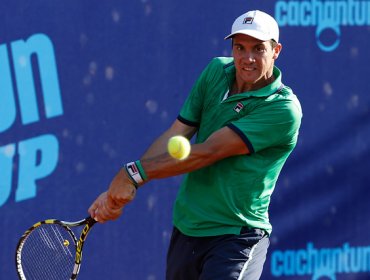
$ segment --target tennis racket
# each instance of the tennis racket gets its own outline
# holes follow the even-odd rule
[[[25,232],[18,242],[16,253],[16,266],[19,279],[24,280],[59,280],[76,279],[79,272],[82,258],[82,250],[87,236],[92,227],[96,222],[93,218],[88,217],[82,220],[74,222],[69,222],[52,219],[41,221],[35,224]],[[78,240],[72,229],[76,232],[80,232]]]

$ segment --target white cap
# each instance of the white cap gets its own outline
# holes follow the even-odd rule
[[[230,34],[224,38],[228,39],[232,37],[236,34],[243,34],[248,35],[255,38],[263,41],[267,41],[272,39],[277,42],[279,42],[279,28],[277,23],[275,19],[269,15],[259,10],[250,11],[238,17],[234,22],[232,26],[231,34]]]

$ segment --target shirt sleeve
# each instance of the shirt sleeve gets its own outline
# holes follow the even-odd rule
[[[267,148],[274,146],[287,145],[295,145],[297,141],[299,126],[300,128],[302,113],[298,100],[295,97],[295,100],[283,100],[272,102],[267,102],[264,105],[260,106],[245,116],[235,121],[231,122],[228,126],[238,134],[246,144],[250,152],[251,153],[255,153]]]
[[[196,81],[192,88],[190,93],[185,102],[177,119],[186,124],[198,127],[200,123],[203,109],[205,102],[206,94],[208,89],[208,85],[216,74],[214,70],[219,68],[214,66],[218,63],[216,59],[213,59],[207,66]]]

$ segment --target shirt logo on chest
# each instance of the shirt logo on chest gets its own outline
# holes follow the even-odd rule
[[[238,102],[236,106],[235,106],[233,110],[238,113],[243,109],[244,105],[240,102]]]

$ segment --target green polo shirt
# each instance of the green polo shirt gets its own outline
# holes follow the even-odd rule
[[[212,236],[226,234],[238,234],[243,226],[265,229],[270,234],[272,227],[269,221],[268,210],[270,199],[280,172],[286,160],[296,144],[302,116],[300,104],[297,98],[290,89],[282,84],[280,70],[275,67],[273,73],[276,79],[273,83],[259,90],[241,93],[228,97],[227,93],[235,79],[235,67],[232,58],[214,58],[199,77],[181,110],[178,119],[186,124],[199,127],[195,143],[202,143],[214,132],[223,127],[227,126],[239,135],[248,147],[250,154],[229,157],[213,164],[185,175],[175,202],[173,222],[180,231],[189,236]]]

